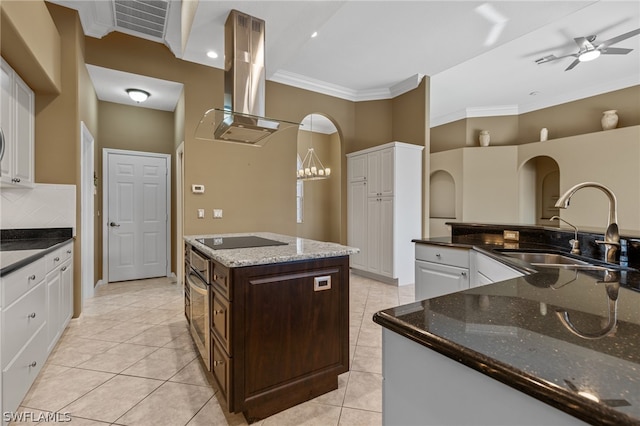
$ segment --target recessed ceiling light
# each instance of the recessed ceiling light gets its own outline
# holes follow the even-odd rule
[[[210,50],[212,51],[208,51],[206,54],[209,58],[214,59],[218,58],[218,54],[214,51]]]
[[[134,101],[138,103],[140,103],[146,101],[150,95],[150,93],[143,90],[137,89],[126,89],[126,91],[130,98]]]
[[[317,37],[318,33],[316,30],[315,33],[314,31],[311,35],[311,38],[313,38]]]

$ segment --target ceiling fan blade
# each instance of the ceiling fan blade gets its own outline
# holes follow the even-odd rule
[[[595,46],[590,42],[594,40],[596,36],[592,35],[585,37],[580,37],[574,38],[574,40],[580,49],[581,50],[586,50],[591,49]]]
[[[638,29],[622,34],[618,36],[602,42],[602,43],[598,45],[599,50],[600,49],[605,48],[609,46],[636,35],[640,34],[640,28],[639,27]]]
[[[579,59],[575,59],[565,70],[566,71],[573,69],[576,66],[580,63],[580,61]]]
[[[578,57],[578,54],[570,54],[557,57],[553,54],[537,59],[535,62],[538,64],[546,63],[549,62],[568,57]]]
[[[621,55],[630,53],[634,49],[620,48],[613,48],[609,47],[611,48],[598,49],[599,51],[600,49],[602,54],[617,54]]]

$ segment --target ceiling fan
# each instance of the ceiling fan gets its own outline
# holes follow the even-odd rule
[[[613,54],[622,55],[627,54],[633,50],[625,48],[613,48],[609,46],[636,35],[640,34],[640,27],[638,29],[625,33],[605,41],[599,44],[595,44],[596,35],[591,35],[584,37],[573,38],[579,48],[579,52],[558,57],[552,54],[541,58],[534,61],[538,64],[549,62],[568,57],[572,57],[576,58],[564,71],[571,70],[581,62],[591,61],[597,58],[602,54]]]

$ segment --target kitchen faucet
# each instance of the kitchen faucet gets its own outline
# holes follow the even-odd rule
[[[555,207],[564,209],[568,208],[571,197],[579,190],[586,187],[591,187],[599,189],[605,193],[609,199],[609,215],[608,224],[604,236],[604,241],[597,240],[596,243],[605,245],[605,261],[609,263],[616,263],[616,253],[620,244],[620,239],[617,221],[617,200],[614,193],[610,189],[603,185],[596,182],[582,182],[574,186],[565,192],[556,202]]]
[[[579,246],[578,233],[578,228],[572,224],[558,216],[552,216],[550,219],[551,221],[556,220],[563,222],[570,226],[574,229],[574,239],[570,240],[569,242],[571,246],[571,253],[574,254],[580,255],[581,253]]]

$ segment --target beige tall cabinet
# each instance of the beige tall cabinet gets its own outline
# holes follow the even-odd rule
[[[422,153],[423,147],[400,142],[392,142],[386,144],[348,154],[348,245],[360,248],[360,253],[351,256],[351,268],[354,273],[370,277],[393,284],[404,285],[414,283],[413,246],[412,239],[421,237],[422,173]]]

